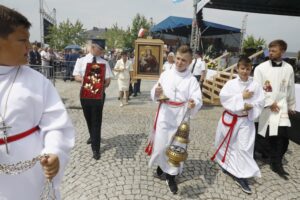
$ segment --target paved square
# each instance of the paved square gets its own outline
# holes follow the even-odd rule
[[[291,199],[300,199],[300,146],[291,142],[285,158],[284,168],[290,173],[290,181],[285,181],[270,170],[269,166],[258,160],[262,174],[262,178],[251,179],[250,184],[254,194],[250,195],[244,194],[231,178],[223,174],[219,169],[210,159],[214,151],[213,145],[216,127],[223,109],[219,107],[204,106],[191,122],[191,129],[190,133],[191,141],[188,148],[188,158],[185,164],[183,174],[177,177],[179,191],[178,195],[172,195],[165,182],[154,177],[155,168],[148,168],[148,157],[144,152],[148,135],[151,130],[157,105],[150,101],[150,90],[154,83],[153,81],[143,81],[141,86],[142,94],[136,97],[131,97],[130,104],[121,108],[117,99],[118,92],[116,79],[106,91],[107,96],[103,113],[101,153],[101,160],[95,161],[92,157],[91,147],[85,143],[88,138],[87,129],[79,101],[79,94],[80,84],[73,82],[65,82],[58,80],[56,86],[67,107],[77,132],[75,148],[72,150],[70,162],[67,167],[61,190],[63,199],[68,200],[116,200],[131,199],[141,200],[198,199],[226,199],[230,200],[251,199],[280,199],[284,200]]]

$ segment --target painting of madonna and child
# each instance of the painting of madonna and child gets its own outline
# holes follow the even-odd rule
[[[138,63],[137,72],[138,74],[147,75],[155,75],[159,76],[160,72],[160,66],[161,46],[157,45],[139,45],[138,48]]]
[[[136,79],[140,79],[157,80],[159,77],[162,71],[163,61],[163,53],[164,43],[162,40],[158,39],[146,38],[148,39],[142,38],[138,38],[135,42],[135,54],[134,67],[133,78]]]

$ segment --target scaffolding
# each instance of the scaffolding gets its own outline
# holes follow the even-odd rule
[[[210,0],[193,0],[193,9],[194,7],[193,16],[192,26],[191,37],[190,46],[194,53],[197,50],[199,50],[199,46],[201,39],[201,30],[199,26],[198,27],[197,18],[197,12],[199,12],[206,4],[210,2]]]
[[[240,44],[239,53],[241,54],[243,50],[244,36],[245,38],[247,24],[247,20],[248,14],[245,14],[244,19],[243,17],[241,32],[240,40]]]
[[[45,0],[39,0],[40,8],[40,30],[41,44],[43,47],[44,43],[44,20],[42,19],[45,19],[52,23],[54,25],[56,25],[56,10],[57,9],[53,8],[52,12],[47,11],[49,10],[47,6],[46,5],[46,9],[44,8],[45,2]]]

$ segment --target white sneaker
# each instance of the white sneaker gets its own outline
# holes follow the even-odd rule
[[[123,107],[123,103],[120,103],[120,107]]]

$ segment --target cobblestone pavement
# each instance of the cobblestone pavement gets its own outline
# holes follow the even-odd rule
[[[142,94],[136,97],[132,97],[129,105],[120,108],[117,99],[117,84],[114,79],[111,85],[107,90],[107,98],[104,107],[102,129],[101,158],[98,162],[92,159],[91,147],[85,143],[88,137],[87,129],[80,106],[78,97],[79,93],[79,84],[74,82],[67,82],[57,81],[56,86],[67,107],[77,132],[75,148],[72,150],[70,162],[67,167],[61,191],[64,200],[99,200],[147,199],[151,200],[160,199],[166,200],[173,199],[267,199],[300,199],[300,147],[291,142],[285,158],[285,168],[290,174],[289,182],[284,180],[270,170],[269,166],[260,161],[258,163],[262,172],[262,178],[251,179],[250,183],[253,191],[252,195],[244,194],[231,178],[223,174],[217,166],[209,160],[213,152],[213,144],[216,126],[222,111],[221,107],[204,106],[191,122],[190,142],[188,150],[189,156],[185,164],[183,173],[177,179],[179,190],[178,195],[172,195],[164,181],[154,177],[155,168],[148,168],[148,158],[144,152],[148,134],[151,129],[157,105],[149,100],[149,93],[154,81],[142,81]]]

